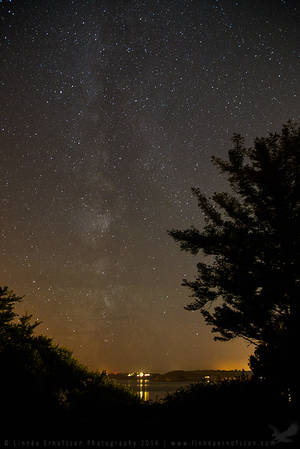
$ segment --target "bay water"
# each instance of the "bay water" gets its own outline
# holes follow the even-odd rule
[[[162,399],[168,395],[166,394],[172,394],[181,388],[186,387],[192,383],[187,381],[164,382],[136,379],[120,379],[115,382],[119,385],[128,387],[143,400],[148,401],[158,401]]]

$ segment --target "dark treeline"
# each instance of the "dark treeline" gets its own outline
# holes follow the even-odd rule
[[[36,324],[31,324],[31,316],[19,316],[14,309],[15,304],[22,299],[5,287],[0,289],[0,357],[1,437],[9,439],[28,438],[150,438],[166,439],[183,438],[248,438],[272,439],[271,424],[280,429],[286,429],[297,415],[295,408],[289,399],[264,381],[255,379],[218,382],[206,385],[200,383],[179,391],[159,403],[145,403],[129,391],[113,384],[106,374],[92,371],[81,365],[72,355],[70,351],[57,345],[49,338],[35,332]]]
[[[57,345],[49,338],[34,332],[37,324],[31,324],[31,316],[19,316],[14,310],[14,305],[22,299],[5,287],[0,289],[0,357],[1,437],[7,439],[43,439],[140,438],[151,438],[172,440],[182,438],[231,439],[235,438],[267,440],[272,440],[271,424],[281,431],[286,430],[298,417],[296,406],[290,398],[262,379],[252,378],[251,380],[219,381],[210,384],[198,383],[177,392],[158,403],[145,403],[131,392],[114,384],[105,373],[92,371],[81,365],[72,355],[70,351]]]

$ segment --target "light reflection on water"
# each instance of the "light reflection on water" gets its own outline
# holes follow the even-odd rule
[[[119,380],[116,382],[120,385],[128,387],[136,393],[142,400],[149,401],[158,401],[163,398],[167,396],[168,393],[171,394],[183,387],[186,387],[192,383],[190,382],[152,382],[148,379],[135,379],[127,380]]]

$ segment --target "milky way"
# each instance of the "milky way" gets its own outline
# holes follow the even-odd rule
[[[1,99],[1,176],[1,258],[0,263],[1,283],[26,296],[19,310],[31,313],[42,322],[39,329],[59,343],[71,348],[79,359],[93,368],[123,371],[141,368],[156,371],[205,368],[246,368],[250,348],[239,342],[217,344],[199,314],[185,311],[182,307],[189,302],[189,292],[180,285],[182,278],[194,277],[197,258],[182,252],[167,235],[167,229],[203,225],[203,219],[191,194],[191,186],[198,186],[208,194],[226,187],[226,182],[216,171],[210,160],[212,155],[225,157],[231,145],[230,138],[235,131],[243,134],[250,146],[254,138],[280,129],[283,122],[299,117],[299,6],[297,1],[178,0],[174,1],[3,0],[0,4]]]

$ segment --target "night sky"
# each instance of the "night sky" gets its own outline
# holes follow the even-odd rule
[[[1,0],[0,5],[0,154],[0,218],[1,240],[0,285],[7,285],[19,295],[27,295],[17,310],[31,313],[42,322],[38,330],[74,351],[75,356],[90,367],[112,371],[146,370],[163,372],[174,369],[245,368],[252,348],[241,342],[217,343],[198,312],[186,312],[183,307],[190,301],[189,290],[180,285],[183,278],[193,279],[199,258],[180,251],[178,246],[166,233],[172,228],[202,227],[203,219],[190,189],[197,185],[207,194],[226,189],[227,184],[210,161],[212,155],[225,157],[231,146],[230,138],[235,131],[243,134],[249,146],[254,138],[281,129],[281,125],[289,119],[297,119],[299,110],[299,52],[300,6],[298,0],[151,0],[147,1],[91,0]]]

